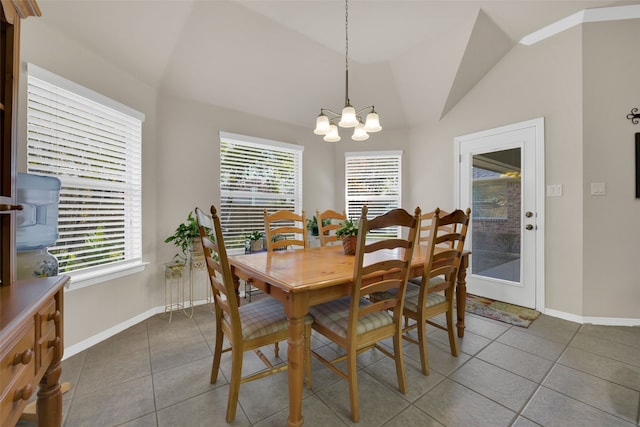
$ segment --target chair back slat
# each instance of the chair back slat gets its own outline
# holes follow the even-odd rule
[[[300,215],[288,210],[280,210],[270,214],[265,208],[264,213],[265,230],[267,245],[267,250],[271,253],[274,249],[283,248],[290,246],[297,246],[303,248],[307,248],[308,242],[305,211],[303,209]],[[282,238],[276,238],[279,234]]]
[[[321,213],[316,208],[316,217],[318,228],[318,233],[321,246],[325,246],[330,243],[338,241],[338,237],[336,236],[335,231],[340,228],[340,224],[342,221],[346,221],[347,217],[344,211],[342,213],[332,210],[326,210]],[[327,221],[327,225],[323,223]]]

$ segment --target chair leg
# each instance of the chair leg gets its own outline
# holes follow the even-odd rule
[[[406,376],[403,353],[402,350],[402,331],[400,325],[397,331],[393,338],[394,348],[394,357],[396,368],[397,377],[399,390],[405,395],[407,391]]]
[[[453,310],[451,306],[446,313],[446,317],[447,329],[449,338],[451,354],[455,357],[459,356],[458,355],[456,338],[454,333],[455,327],[453,321]]]
[[[421,317],[418,321],[417,325],[418,343],[420,352],[421,366],[422,372],[424,376],[429,375],[429,371],[428,354],[426,338],[426,319]]]
[[[233,421],[235,418],[242,372],[243,357],[243,353],[242,349],[237,349],[235,345],[232,344],[232,365],[227,408],[226,419],[228,423]]]
[[[213,384],[217,381],[220,365],[224,335],[221,328],[217,324],[216,328],[216,332],[214,350],[210,383]]]
[[[357,370],[356,361],[357,353],[353,347],[352,349],[348,350],[347,360],[348,366],[348,377],[350,400],[350,404],[352,419],[355,423],[359,421],[359,398],[357,378]]]
[[[307,389],[311,389],[312,385],[311,378],[311,352],[310,345],[312,329],[311,324],[305,326],[305,381]]]
[[[274,344],[274,349],[275,357],[278,358],[279,356],[279,344],[280,343],[276,342]]]

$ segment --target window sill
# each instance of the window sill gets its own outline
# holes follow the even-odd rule
[[[144,270],[148,262],[137,261],[119,265],[101,268],[87,272],[66,273],[71,279],[65,287],[65,291],[69,292],[73,291],[122,277],[140,272]]]

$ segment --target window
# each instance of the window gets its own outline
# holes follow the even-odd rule
[[[347,211],[347,216],[351,219],[356,219],[360,217],[362,206],[367,204],[369,219],[401,206],[401,151],[385,151],[383,152],[361,152],[345,153],[345,176],[346,186],[345,190]],[[399,236],[400,228],[385,230],[380,230],[371,238],[383,238],[393,236]]]
[[[264,230],[264,208],[270,212],[283,209],[302,212],[302,159],[303,147],[291,144],[252,137],[220,132],[220,184],[221,196],[220,217],[227,248],[238,251],[243,251],[245,247],[245,236],[253,231]]]
[[[85,277],[100,276],[141,264],[141,137],[144,115],[92,91],[33,65],[28,65],[27,126],[27,173],[58,177],[61,182],[58,225],[59,239],[49,250],[58,260],[60,273],[81,272],[79,276],[72,276],[72,280],[86,273]]]

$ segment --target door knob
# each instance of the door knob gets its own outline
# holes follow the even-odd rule
[[[531,211],[527,211],[525,214],[526,217],[529,218],[533,216],[533,213]]]
[[[533,230],[534,228],[535,227],[531,224],[528,224],[524,227],[528,230]]]

